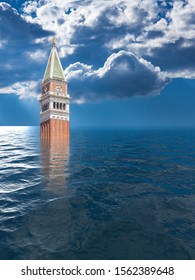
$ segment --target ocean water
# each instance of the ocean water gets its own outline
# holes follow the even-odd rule
[[[132,129],[76,129],[71,131],[71,138],[70,145],[65,143],[49,145],[44,142],[40,143],[38,127],[0,127],[0,259],[195,259],[195,130],[169,129],[156,130]]]

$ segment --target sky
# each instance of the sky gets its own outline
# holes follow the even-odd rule
[[[38,100],[41,90],[41,83],[51,48],[51,38],[55,36],[56,45],[68,84],[69,93],[71,97],[71,127],[93,126],[118,127],[195,127],[195,0],[189,0],[91,0],[35,0],[31,1],[19,0],[0,1],[0,58],[0,125],[39,125],[39,104]]]

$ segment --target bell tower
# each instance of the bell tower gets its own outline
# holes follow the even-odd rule
[[[69,141],[69,107],[70,97],[67,90],[67,83],[64,76],[63,70],[57,51],[54,38],[53,37],[52,43],[52,47],[46,68],[44,76],[42,82],[42,92],[41,96],[39,100],[40,104],[40,135],[42,139],[46,139],[50,140],[55,139],[59,139]]]

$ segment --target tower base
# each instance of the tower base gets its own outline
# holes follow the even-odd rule
[[[40,124],[40,135],[41,139],[53,140],[57,139],[55,140],[69,141],[70,136],[69,129],[69,121],[60,120],[56,119],[50,119]]]

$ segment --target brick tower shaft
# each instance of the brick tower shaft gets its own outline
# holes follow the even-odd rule
[[[50,119],[40,124],[40,130],[41,138],[44,139],[56,139],[62,140],[64,139],[69,140],[70,135],[69,134],[69,121],[63,121],[56,119]]]

